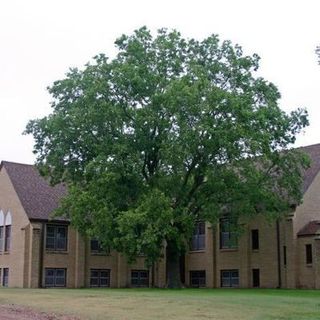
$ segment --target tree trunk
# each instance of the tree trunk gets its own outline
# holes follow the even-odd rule
[[[181,288],[182,286],[180,272],[180,257],[181,253],[177,250],[175,245],[171,243],[167,243],[166,259],[167,281],[167,287],[170,288]]]

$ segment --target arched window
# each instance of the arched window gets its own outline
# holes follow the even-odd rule
[[[12,219],[10,211],[6,214],[5,223],[5,236],[4,251],[8,252],[9,250],[10,252],[11,240],[11,229]]]
[[[2,210],[0,210],[0,252],[3,252],[4,246],[3,247],[4,243],[4,215]]]

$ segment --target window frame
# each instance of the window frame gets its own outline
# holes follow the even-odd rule
[[[45,268],[44,277],[44,286],[47,288],[62,288],[66,287],[67,283],[67,268]],[[48,277],[47,274],[48,271],[53,271],[54,274],[53,275],[51,278],[53,279],[53,285],[48,285],[47,280]],[[57,278],[62,278],[64,279],[64,283],[63,285],[57,284]],[[57,272],[63,270],[64,274],[64,277],[57,277]]]
[[[92,238],[94,239],[90,239],[90,254],[93,255],[108,255],[110,254],[110,250],[104,250],[101,246],[101,242],[99,240]],[[93,249],[92,248],[92,244],[93,242],[97,242],[97,246],[98,248],[97,250]]]
[[[2,271],[2,286],[4,287],[8,287],[9,285],[9,268],[3,268]]]
[[[252,271],[252,287],[255,288],[259,288],[260,286],[260,269],[258,268],[253,268]]]
[[[2,225],[0,225],[0,253],[4,252],[4,243],[5,241],[4,242],[5,233],[4,235],[5,227]]]
[[[90,269],[90,287],[99,288],[110,287],[111,277],[111,270],[109,269]],[[102,279],[106,279],[107,284],[105,285],[101,284],[102,280],[101,282]],[[92,284],[92,279],[97,279],[97,285]],[[97,272],[98,274],[98,276],[97,277],[93,277],[92,274],[93,272]],[[106,272],[107,274],[107,276],[106,277],[102,277],[102,272]]]
[[[205,250],[206,246],[206,223],[203,221],[198,221],[195,226],[190,246],[190,251],[200,251]]]
[[[238,242],[237,233],[233,231],[231,227],[233,223],[232,224],[231,219],[227,218],[221,218],[219,222],[219,226],[220,244],[220,248],[221,250],[228,249],[234,250],[238,249]],[[223,229],[227,229],[227,231],[223,231]],[[227,240],[226,237],[225,237],[227,234]]]
[[[239,288],[240,282],[240,278],[239,269],[223,269],[225,270],[220,270],[220,286],[223,288]],[[224,279],[227,279],[229,283],[229,285],[224,285]],[[237,279],[237,283],[238,284],[234,285],[234,280]],[[223,276],[223,272],[224,273],[230,274],[227,276]],[[233,276],[233,273],[237,273],[237,277]]]
[[[252,229],[251,232],[251,249],[254,251],[258,251],[260,248],[259,230],[260,229]]]
[[[11,225],[6,225],[4,229],[4,252],[10,252],[11,246],[11,236],[12,230]]]
[[[190,270],[189,275],[190,273],[190,284],[189,282],[190,287],[195,288],[205,288],[206,286],[206,270]]]
[[[306,260],[305,260],[307,265],[312,265],[313,263],[313,253],[312,244],[306,244],[305,247],[305,254]]]
[[[68,225],[50,224],[46,224],[46,240],[45,247],[46,251],[53,251],[64,252],[68,250]],[[59,240],[62,240],[58,238],[58,228],[66,230],[65,231],[64,246],[63,248],[59,248],[58,243]],[[48,236],[48,228],[53,228],[53,236]],[[49,241],[52,241],[53,245],[52,247],[48,247],[48,239],[52,239]]]
[[[149,282],[150,280],[149,270],[138,269],[135,269],[131,270],[131,286],[137,288],[145,288],[150,286]],[[146,273],[147,275],[147,277],[141,277],[141,273]],[[138,275],[137,277],[133,277],[133,273],[136,273],[134,272],[138,273]],[[137,281],[137,283],[136,284],[132,282],[135,278]]]

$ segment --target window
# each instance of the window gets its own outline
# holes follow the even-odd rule
[[[190,271],[190,286],[193,287],[205,287],[206,285],[206,273],[203,269],[202,271]]]
[[[9,275],[9,268],[3,268],[3,275],[2,284],[4,287],[8,287]]]
[[[192,237],[191,250],[196,251],[205,249],[205,222],[198,222],[195,227],[195,229]]]
[[[100,255],[104,254],[108,254],[109,252],[109,250],[104,250],[101,246],[101,245],[100,241],[95,239],[91,239],[90,242],[90,250],[92,254],[100,254]]]
[[[0,210],[0,252],[3,252],[4,248],[4,215],[2,210]],[[1,276],[0,278],[1,280]]]
[[[47,225],[46,230],[46,248],[47,250],[66,251],[67,249],[67,226],[55,225]]]
[[[109,287],[110,285],[110,270],[108,269],[91,269],[90,274],[90,286],[93,287]]]
[[[287,250],[286,246],[283,246],[283,261],[285,267],[287,264]]]
[[[132,270],[131,273],[131,285],[134,287],[148,287],[149,285],[149,272],[146,270]]]
[[[221,270],[221,287],[238,287],[239,285],[239,271],[237,270]]]
[[[65,287],[66,285],[66,269],[60,268],[46,268],[45,271],[45,287]]]
[[[6,215],[5,222],[5,232],[4,247],[4,251],[8,252],[9,250],[10,252],[11,242],[11,229],[12,219],[11,214],[9,211]]]
[[[3,252],[4,248],[4,226],[0,226],[0,252]]]
[[[11,238],[11,225],[7,225],[6,227],[5,225],[5,236],[4,251],[8,252],[9,250],[10,252]]]
[[[253,230],[251,230],[251,238],[252,250],[259,250],[259,230],[257,229]]]
[[[252,279],[253,287],[260,287],[260,270],[258,269],[252,269]]]
[[[311,244],[307,244],[306,247],[306,264],[312,264],[313,260],[312,253],[312,246]]]
[[[224,219],[220,219],[220,248],[223,249],[230,249],[237,248],[237,235],[233,230],[233,223],[227,218],[222,218]]]

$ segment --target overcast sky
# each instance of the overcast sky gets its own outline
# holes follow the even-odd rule
[[[133,30],[145,25],[153,31],[163,27],[178,29],[186,37],[194,37],[200,40],[212,34],[219,34],[221,39],[228,39],[241,45],[247,54],[258,53],[262,59],[259,75],[276,84],[282,95],[280,103],[281,108],[288,112],[299,107],[308,107],[311,125],[298,139],[297,146],[320,143],[319,109],[320,97],[320,68],[314,51],[320,40],[320,0],[289,1],[285,0],[202,0],[195,1],[165,0],[158,1],[146,0],[119,0],[115,1],[99,0],[41,0],[9,0],[0,2],[0,160],[5,160],[26,163],[33,163],[36,157],[32,154],[33,142],[31,137],[21,135],[29,119],[42,117],[50,113],[50,96],[45,89],[56,80],[61,79],[70,67],[81,67],[98,53],[106,53],[109,57],[115,54],[113,41],[123,33],[130,34]]]

